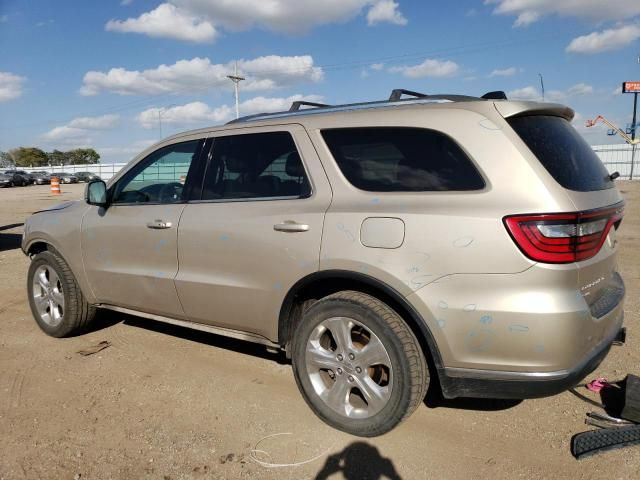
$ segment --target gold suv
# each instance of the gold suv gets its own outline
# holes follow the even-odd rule
[[[427,95],[396,89],[388,101],[333,106],[295,102],[290,111],[244,117],[226,125],[187,132],[166,139],[139,155],[106,184],[99,179],[88,184],[84,201],[68,202],[32,215],[26,223],[22,250],[32,258],[28,275],[28,297],[36,322],[47,334],[58,337],[74,334],[89,326],[98,307],[224,335],[282,349],[290,356],[297,385],[312,410],[328,424],[355,435],[374,436],[387,432],[412,413],[423,400],[430,381],[446,396],[517,398],[551,395],[573,386],[600,363],[614,341],[622,339],[624,285],[616,267],[616,231],[622,219],[623,201],[604,165],[570,124],[574,111],[558,104],[508,101],[502,92],[492,92],[480,98],[455,95]]]

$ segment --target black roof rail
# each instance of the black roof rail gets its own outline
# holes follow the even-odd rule
[[[400,100],[403,95],[411,96],[417,98],[425,98],[429,95],[418,92],[416,92],[404,89],[394,89],[391,93],[389,99],[390,102],[394,102]]]
[[[486,93],[481,97],[482,99],[493,100],[507,100],[507,97],[504,91],[492,91]]]
[[[394,89],[391,94],[388,100],[383,100],[331,105],[305,101],[294,101],[288,111],[284,111],[265,113],[261,113],[244,116],[227,122],[227,124],[239,123],[251,120],[255,118],[266,118],[274,116],[285,116],[289,114],[293,114],[304,113],[308,110],[312,113],[318,110],[330,110],[345,109],[355,107],[360,107],[365,108],[369,107],[382,106],[393,103],[410,103],[422,100],[445,100],[455,102],[462,102],[477,101],[499,99],[506,99],[506,95],[502,91],[490,92],[480,97],[464,95],[448,94],[435,94],[431,95],[404,89]],[[302,106],[316,107],[309,109],[301,109]],[[402,98],[403,94],[415,98]]]
[[[321,108],[324,107],[328,107],[332,105],[330,105],[321,103],[305,101],[294,101],[291,106],[288,112],[292,112],[299,111],[301,106],[308,106]]]

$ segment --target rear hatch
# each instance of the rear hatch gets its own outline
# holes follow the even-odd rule
[[[624,290],[622,280],[617,272],[616,257],[617,247],[616,232],[622,220],[623,208],[622,198],[607,170],[593,150],[570,123],[573,113],[570,109],[556,107],[546,110],[539,106],[531,110],[524,110],[512,116],[506,116],[507,122],[551,176],[563,189],[575,207],[574,212],[551,212],[547,215],[519,218],[508,226],[513,236],[515,231],[523,234],[522,242],[531,243],[532,255],[538,255],[537,260],[549,263],[568,263],[575,262],[579,269],[579,288],[581,294],[589,305],[593,317],[600,318],[615,308],[623,298]],[[521,241],[516,240],[522,250]]]

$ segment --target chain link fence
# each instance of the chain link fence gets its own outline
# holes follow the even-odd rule
[[[638,145],[620,144],[613,144],[611,145],[603,145],[593,146],[594,151],[600,158],[610,173],[619,172],[621,179],[637,180],[640,177],[638,173],[637,162],[640,154]]]

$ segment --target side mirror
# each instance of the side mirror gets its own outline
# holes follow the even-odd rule
[[[106,183],[101,180],[93,180],[87,184],[85,192],[85,200],[88,204],[106,208],[108,204],[107,197],[107,190]]]

